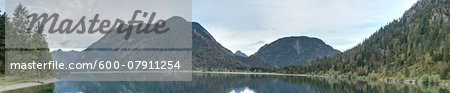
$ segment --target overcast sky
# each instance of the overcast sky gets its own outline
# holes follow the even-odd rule
[[[379,28],[385,25],[389,22],[402,16],[402,14],[414,4],[418,0],[193,0],[193,21],[197,21],[207,29],[216,39],[220,43],[227,48],[233,51],[240,50],[247,54],[252,54],[265,44],[272,42],[279,38],[290,36],[306,36],[315,37],[323,40],[324,42],[341,51],[351,48],[361,42],[365,38],[367,38]]]
[[[378,29],[395,19],[397,19],[418,0],[192,0],[192,21],[198,22],[206,28],[215,38],[220,43],[227,48],[233,51],[240,50],[249,55],[254,53],[263,45],[274,41],[279,38],[291,36],[307,36],[319,38],[336,49],[343,51],[352,47],[361,42],[363,39],[368,37]],[[150,6],[130,5],[125,2],[120,3],[114,2],[103,2],[100,0],[91,0],[93,1],[102,2],[102,4],[88,3],[93,5],[87,5],[77,0],[44,0],[44,3],[27,0],[13,0],[13,4],[23,3],[30,10],[42,11],[51,13],[56,11],[62,15],[66,14],[75,19],[84,16],[91,17],[93,13],[104,12],[103,10],[96,10],[90,6],[103,7],[105,10],[114,11],[105,13],[111,18],[129,17],[132,13],[134,9],[145,9]],[[76,37],[70,38],[66,36],[47,36],[50,48],[62,48],[67,47],[84,48],[86,47],[101,37],[101,35],[84,35],[81,37]],[[1,0],[0,7],[3,13],[5,7],[5,1]],[[12,11],[16,6],[6,6]],[[67,9],[60,9],[54,7],[62,7]],[[114,6],[107,8],[102,6]],[[78,9],[73,11],[69,9]],[[89,13],[81,13],[86,11]],[[123,13],[116,13],[119,11]]]
[[[1,13],[3,13],[5,9],[5,0],[0,0],[0,7]]]

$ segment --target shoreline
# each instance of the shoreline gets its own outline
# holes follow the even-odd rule
[[[403,80],[395,79],[381,78],[377,78],[361,77],[353,77],[337,76],[329,76],[327,77],[334,78],[348,78],[362,80],[375,80],[385,82],[403,83],[406,84],[418,84],[431,85],[446,86],[450,86],[450,84],[449,83],[441,82],[427,82],[412,80]]]
[[[193,71],[193,73],[204,73],[221,74],[248,74],[265,75],[272,75],[289,76],[296,76],[313,77],[317,77],[334,78],[347,78],[361,80],[373,80],[385,82],[403,83],[408,84],[418,84],[433,85],[446,86],[450,86],[450,84],[448,83],[442,82],[432,83],[420,81],[410,80],[404,80],[394,79],[378,78],[360,77],[354,77],[336,76],[332,76],[320,75],[302,74],[289,74],[277,73],[273,73],[255,72],[220,72],[208,71],[204,72],[198,71]]]
[[[292,74],[274,73],[254,72],[223,72],[205,71],[194,71],[190,72],[194,74],[194,73],[213,74],[228,74],[247,75],[265,75],[284,76],[288,76],[307,77],[315,77],[334,78],[334,79],[341,78],[347,78],[361,80],[374,80],[384,82],[404,83],[405,84],[419,84],[432,85],[445,86],[449,86],[449,83],[445,83],[441,82],[437,83],[430,84],[432,83],[426,83],[421,81],[409,80],[405,80],[389,79],[377,78],[359,77],[355,77],[335,76],[330,76],[320,75],[300,74]],[[19,89],[36,86],[43,85],[56,82],[57,81],[59,81],[59,79],[53,78],[51,79],[43,80],[32,82],[26,82],[9,85],[4,86],[0,86],[0,92],[4,92],[6,91]]]
[[[4,92],[12,90],[20,89],[25,88],[36,86],[43,85],[56,82],[57,81],[59,81],[59,79],[53,78],[52,79],[40,80],[41,81],[28,82],[24,82],[10,85],[2,86],[0,86],[0,92]]]

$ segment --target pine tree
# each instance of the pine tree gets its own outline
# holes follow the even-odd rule
[[[19,4],[13,14],[11,19],[5,17],[5,26],[6,30],[4,30],[6,35],[7,36],[3,39],[6,46],[6,52],[8,56],[6,59],[9,62],[32,62],[34,61],[38,63],[49,62],[51,58],[48,47],[48,43],[45,40],[45,35],[41,33],[33,33],[42,30],[43,30],[45,26],[38,24],[33,27],[32,32],[28,32],[27,28],[28,28],[30,20],[27,18],[28,12],[26,8],[20,4]],[[10,70],[5,74],[16,75],[22,75],[22,77],[46,77],[46,75],[53,75],[52,71],[49,69],[44,69],[42,70]]]

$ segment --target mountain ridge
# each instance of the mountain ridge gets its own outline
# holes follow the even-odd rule
[[[277,67],[283,67],[293,65],[306,65],[310,64],[311,61],[314,60],[325,57],[329,57],[337,54],[341,52],[337,50],[328,45],[324,42],[321,40],[317,38],[304,36],[289,36],[291,37],[286,37],[280,38],[275,41],[270,43],[263,46],[253,55],[250,56],[253,56],[258,57],[264,60],[272,65],[274,65]]]

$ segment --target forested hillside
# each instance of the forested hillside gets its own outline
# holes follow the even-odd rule
[[[313,62],[312,66],[295,66],[287,67],[279,71],[286,73],[313,73],[337,75],[364,76],[375,77],[392,77],[402,79],[419,79],[424,81],[441,79],[448,80],[450,77],[450,45],[448,42],[450,39],[450,24],[449,20],[450,10],[450,0],[420,0],[402,15],[402,17],[394,20],[380,29],[362,43],[344,52],[333,57],[321,59]]]

